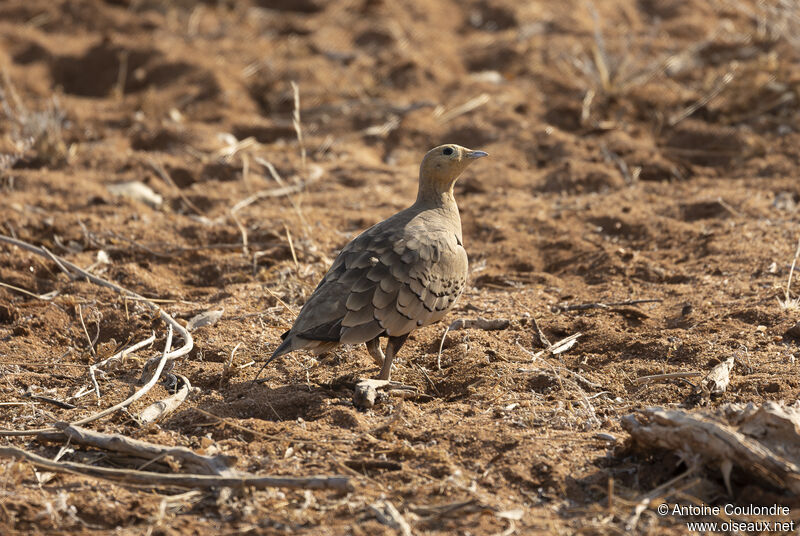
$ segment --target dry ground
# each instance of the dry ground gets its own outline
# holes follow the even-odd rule
[[[0,4],[0,60],[4,116],[0,126],[0,230],[89,267],[103,250],[110,260],[93,271],[152,299],[183,322],[207,309],[225,309],[220,322],[194,331],[195,349],[175,367],[199,389],[177,412],[156,425],[141,426],[132,418],[147,404],[168,394],[160,384],[130,410],[91,425],[98,430],[238,457],[238,468],[269,475],[352,474],[354,493],[283,491],[190,494],[167,500],[177,490],[145,489],[38,471],[23,462],[0,461],[0,533],[58,533],[187,534],[218,533],[393,534],[369,506],[388,499],[420,534],[622,533],[642,496],[687,469],[676,456],[633,449],[618,419],[639,407],[694,405],[692,379],[636,384],[636,377],[671,372],[705,372],[732,354],[738,360],[728,392],[710,404],[798,399],[797,342],[784,332],[798,320],[798,310],[781,306],[798,235],[800,132],[799,9],[731,0],[507,1],[269,0],[201,2],[150,0],[6,0]],[[318,360],[298,352],[265,370],[266,383],[250,388],[257,369],[285,330],[300,307],[340,247],[357,232],[411,203],[415,195],[417,163],[426,149],[448,141],[491,153],[468,170],[456,188],[471,265],[470,287],[444,323],[413,333],[394,375],[427,395],[413,400],[393,399],[365,413],[351,406],[351,379],[377,373],[363,348],[345,348]],[[101,408],[120,401],[133,391],[144,360],[163,347],[166,326],[141,304],[66,276],[50,261],[6,245],[0,246],[0,281],[37,294],[59,291],[50,301],[0,286],[0,428],[19,430],[76,419],[99,409],[92,394],[69,410],[24,398],[27,392],[64,400],[87,384],[87,365],[157,331],[157,342],[101,379]],[[728,497],[718,471],[700,469],[680,494],[666,489],[665,501],[796,503],[795,499],[734,473],[734,497]],[[468,329],[449,333],[437,368],[438,344],[449,321],[480,316],[511,321],[504,331]],[[164,198],[159,208],[113,195],[108,184],[142,180]],[[531,319],[535,318],[550,340],[584,334],[569,352],[532,361],[528,352],[541,350]],[[264,163],[270,162],[285,183],[310,182],[301,193],[257,200],[231,215],[231,207],[259,191],[280,187]],[[683,534],[683,520],[658,516],[648,507],[633,532]],[[77,446],[62,458],[111,465],[122,463]],[[60,448],[23,437],[3,440],[53,458]],[[659,300],[635,305],[565,311],[565,305]],[[302,145],[293,126],[293,81],[299,87]]]

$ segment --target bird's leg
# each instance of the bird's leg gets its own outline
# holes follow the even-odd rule
[[[391,368],[392,362],[396,354],[402,346],[407,338],[408,334],[395,337],[390,336],[387,344],[385,357],[383,363],[379,377],[379,379],[389,381],[391,374]]]
[[[375,338],[365,343],[367,349],[370,355],[378,366],[381,367],[383,366],[385,357],[383,352],[380,346],[380,337],[375,337]]]

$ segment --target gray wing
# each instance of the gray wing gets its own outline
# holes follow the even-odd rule
[[[409,239],[407,226],[375,226],[362,234],[344,248],[299,314],[291,333],[304,339],[342,342],[354,344],[367,341],[382,335],[397,336],[406,334],[414,329],[440,320],[453,305],[465,286],[467,270],[467,255],[455,234],[443,232],[415,233]]]

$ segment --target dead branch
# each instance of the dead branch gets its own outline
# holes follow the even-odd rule
[[[795,408],[782,406],[773,402],[768,402],[756,410],[752,405],[741,408],[732,405],[722,409],[723,416],[652,407],[623,417],[621,423],[635,441],[644,448],[666,449],[686,454],[697,454],[712,468],[738,467],[743,471],[794,493],[800,493],[800,459],[792,445],[798,444],[798,414]],[[723,471],[723,476],[728,484],[729,471]]]
[[[341,476],[283,477],[259,476],[245,473],[235,476],[220,476],[196,474],[166,474],[154,472],[93,466],[74,462],[57,462],[15,447],[0,447],[0,457],[26,460],[38,467],[42,467],[51,471],[73,473],[123,483],[159,487],[172,486],[190,488],[209,488],[228,487],[236,489],[251,487],[258,489],[277,487],[300,489],[334,489],[352,491],[353,487],[348,477]]]
[[[63,270],[75,272],[89,281],[103,287],[109,288],[126,297],[140,300],[153,310],[157,311],[161,319],[170,326],[170,333],[174,327],[184,341],[183,346],[171,352],[167,351],[164,355],[151,361],[158,361],[160,366],[159,373],[163,366],[162,362],[171,361],[189,353],[193,347],[193,339],[187,330],[173,318],[157,305],[138,294],[90,273],[74,264],[49,252],[46,248],[41,248],[20,240],[0,234],[0,242],[10,244],[39,255],[52,258]],[[55,431],[51,428],[27,430],[0,430],[0,436],[13,436],[36,435],[41,433]],[[106,416],[106,411],[91,417],[92,420]],[[89,421],[82,420],[73,424],[84,424]],[[152,382],[157,381],[157,374],[154,381],[151,377]],[[120,407],[114,406],[115,411]],[[146,370],[149,363],[144,366]]]
[[[59,423],[54,427],[60,431],[41,434],[37,438],[53,441],[61,441],[68,439],[71,443],[85,445],[108,451],[126,454],[149,460],[169,456],[181,462],[186,467],[199,474],[205,474],[221,476],[232,476],[232,468],[236,461],[236,457],[224,455],[209,456],[198,454],[188,448],[179,446],[170,447],[147,442],[135,439],[119,434],[111,434],[98,432],[78,426],[66,423]]]

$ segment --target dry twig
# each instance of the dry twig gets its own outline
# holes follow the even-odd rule
[[[167,456],[181,462],[185,467],[189,468],[196,473],[223,476],[229,476],[233,474],[231,469],[236,461],[235,457],[224,455],[209,456],[198,454],[187,448],[179,446],[165,446],[130,438],[120,434],[113,434],[98,432],[68,423],[60,423],[55,425],[58,431],[38,435],[40,439],[52,441],[62,441],[67,438],[70,443],[90,446],[112,452],[116,452],[150,460]]]
[[[139,349],[152,343],[155,339],[155,332],[153,332],[151,336],[144,340],[115,354],[108,358],[100,362],[93,364],[89,368],[89,375],[95,390],[96,395],[99,403],[100,395],[99,386],[96,379],[96,371],[100,368],[114,361],[122,359],[129,354]]]
[[[452,322],[445,330],[441,338],[437,358],[437,369],[441,372],[441,357],[446,336],[451,331],[463,329],[501,330],[507,329],[511,322],[507,319],[486,319],[480,316],[476,319],[458,319]]]
[[[234,476],[223,476],[196,474],[171,474],[94,466],[75,462],[57,462],[19,448],[10,447],[0,447],[0,457],[26,460],[38,467],[42,467],[51,471],[73,473],[122,483],[158,487],[172,486],[190,488],[212,488],[227,487],[238,489],[250,487],[258,489],[277,487],[300,489],[335,489],[351,491],[353,487],[348,477],[341,476],[283,477],[259,476],[245,473]]]
[[[146,394],[155,384],[158,380],[164,367],[168,360],[167,358],[171,348],[173,334],[172,325],[168,329],[167,338],[164,351],[155,372],[147,383],[140,389],[128,398],[117,404],[95,414],[73,422],[72,425],[82,425],[97,420],[128,406]]]
[[[383,500],[368,506],[379,522],[394,529],[404,536],[412,536],[412,531],[410,525],[389,500]]]
[[[679,372],[660,374],[643,376],[635,379],[635,383],[639,385],[653,381],[657,381],[673,379],[677,379],[697,377],[703,374],[694,370],[689,372]]]
[[[174,188],[184,203],[193,211],[198,215],[203,216],[204,214],[183,192],[180,187],[176,184],[162,164],[154,159],[150,159],[149,162],[154,171],[168,184]]]
[[[557,305],[552,307],[552,312],[580,311],[598,308],[603,309],[607,309],[614,307],[633,305],[648,303],[661,303],[663,299],[640,299],[638,300],[631,300],[609,303],[605,303],[597,302],[580,304],[566,305]]]

